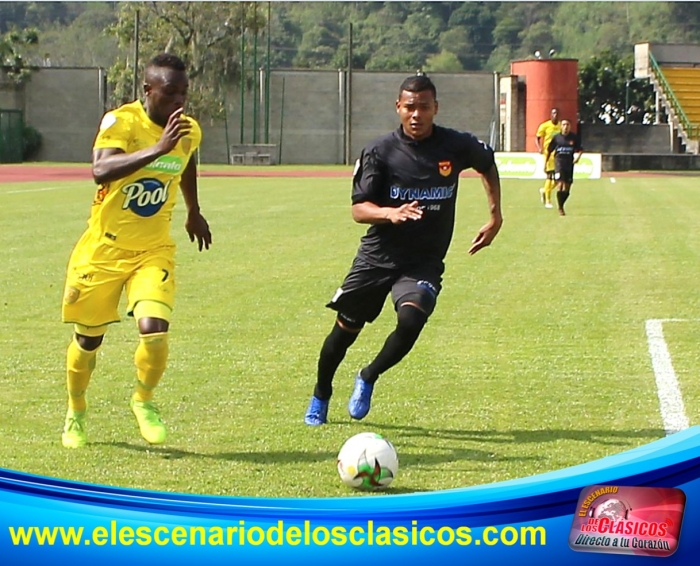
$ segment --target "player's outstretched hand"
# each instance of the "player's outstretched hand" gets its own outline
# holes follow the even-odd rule
[[[410,220],[417,220],[421,219],[423,215],[423,211],[420,207],[418,201],[415,201],[390,210],[389,219],[393,224],[400,224]]]
[[[490,245],[500,230],[503,222],[502,217],[493,218],[480,229],[478,234],[472,241],[472,245],[468,251],[471,256],[481,249]]]
[[[164,153],[168,153],[173,150],[179,141],[181,139],[190,133],[192,127],[190,122],[182,116],[184,110],[181,108],[172,113],[169,117],[159,142]]]
[[[200,212],[196,211],[189,214],[186,221],[185,227],[191,242],[194,242],[196,237],[199,251],[205,248],[208,250],[212,242],[212,236],[207,222]]]

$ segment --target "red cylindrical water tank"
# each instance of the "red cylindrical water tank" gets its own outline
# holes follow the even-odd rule
[[[511,63],[511,75],[524,76],[526,87],[525,92],[526,152],[537,152],[535,141],[536,133],[540,124],[550,118],[551,108],[559,108],[559,119],[569,119],[572,125],[572,131],[577,132],[578,114],[578,60],[572,59],[545,59],[541,60],[531,60],[515,61]]]

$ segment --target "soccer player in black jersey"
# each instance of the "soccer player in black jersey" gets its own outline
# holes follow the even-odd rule
[[[547,160],[554,153],[555,167],[555,172],[554,177],[557,183],[557,191],[558,211],[561,216],[565,216],[564,204],[569,197],[571,186],[573,182],[573,176],[574,164],[580,160],[583,150],[579,143],[578,136],[571,132],[571,122],[565,119],[561,121],[561,132],[553,137],[547,149]]]
[[[479,173],[486,191],[490,217],[474,239],[468,253],[473,254],[491,244],[501,228],[500,182],[492,149],[472,135],[432,124],[438,109],[435,86],[426,75],[415,75],[404,80],[400,87],[396,108],[401,124],[398,129],[375,140],[365,147],[355,165],[352,195],[352,215],[356,222],[370,225],[345,280],[327,306],[338,313],[333,329],[323,343],[318,362],[317,382],[304,420],[307,425],[316,426],[326,423],[333,378],[338,366],[366,323],[374,321],[380,313],[387,295],[391,294],[397,317],[396,326],[373,361],[356,375],[355,386],[348,405],[350,417],[360,420],[368,414],[374,386],[379,376],[402,360],[412,348],[435,306],[441,287],[445,256],[453,234],[458,178],[461,171],[472,167]]]

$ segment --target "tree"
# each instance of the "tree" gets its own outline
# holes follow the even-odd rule
[[[627,122],[649,123],[654,106],[652,86],[633,80],[634,61],[631,55],[623,57],[615,52],[607,50],[598,56],[592,57],[579,68],[579,113],[581,122],[594,123],[619,124],[625,122],[625,115],[628,114]]]
[[[494,48],[493,32],[496,24],[495,13],[499,6],[497,2],[462,2],[449,15],[447,23],[447,30],[441,34],[440,41],[441,47],[456,54],[465,69],[476,70],[482,69]]]
[[[339,25],[339,22],[325,20],[320,22],[315,26],[304,33],[301,42],[299,46],[297,55],[294,60],[295,66],[306,68],[329,68],[334,60],[337,51],[343,40],[345,29]]]
[[[42,31],[40,57],[34,63],[47,66],[73,66],[100,67],[109,68],[114,64],[117,54],[117,38],[111,33],[104,31],[109,29],[117,22],[117,12],[115,6],[107,3],[95,2],[88,3],[85,10],[81,13],[68,25],[57,23],[48,24]]]
[[[31,70],[26,63],[27,57],[25,56],[28,50],[31,51],[31,47],[37,45],[39,41],[39,35],[36,29],[31,28],[20,31],[11,31],[6,33],[0,37],[0,66],[5,70],[8,77],[16,84],[21,84],[27,81],[31,74]]]
[[[429,56],[424,67],[425,72],[461,72],[463,69],[459,58],[453,53],[443,50],[440,54]]]
[[[188,100],[189,113],[199,117],[220,117],[224,112],[222,91],[227,83],[237,82],[244,72],[241,63],[240,40],[243,33],[249,42],[252,35],[265,29],[265,13],[253,2],[141,2],[137,3],[124,3],[120,6],[118,20],[112,28],[118,39],[120,54],[118,61],[109,70],[108,77],[114,88],[116,101],[121,102],[131,98],[134,77],[133,42],[137,10],[139,15],[139,76],[143,77],[143,69],[148,60],[160,52],[172,52],[181,57],[188,66],[190,85]]]

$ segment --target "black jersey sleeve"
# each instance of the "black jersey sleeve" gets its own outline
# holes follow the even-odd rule
[[[472,168],[480,173],[485,173],[495,164],[494,151],[490,146],[472,134],[468,133],[461,134],[463,147],[462,151],[465,161],[465,168]]]
[[[385,175],[383,166],[376,147],[364,148],[356,163],[353,178],[352,204],[364,202],[372,202],[379,203],[381,198],[381,189],[383,188]]]

